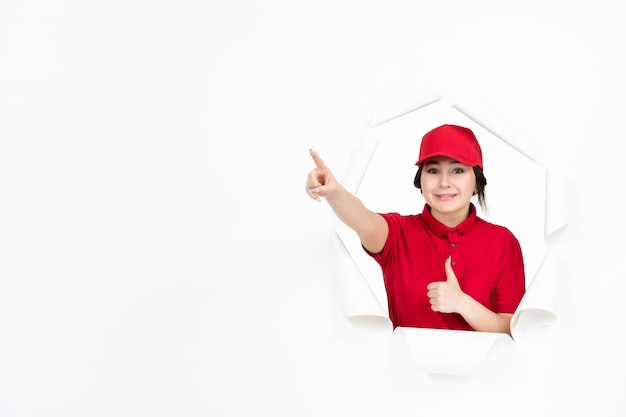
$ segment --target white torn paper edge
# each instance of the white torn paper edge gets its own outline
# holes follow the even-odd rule
[[[486,108],[475,103],[470,104],[461,102],[454,102],[452,106],[500,139],[507,144],[534,162],[536,162],[534,146],[529,140],[518,131],[502,121]]]
[[[558,307],[557,302],[557,284],[560,270],[559,265],[559,261],[553,252],[549,251],[546,255],[526,294],[521,301],[511,320],[511,333],[514,339],[518,339],[525,332],[533,328],[549,325],[555,322],[557,318],[557,311]]]
[[[545,236],[547,237],[568,224],[570,217],[570,201],[569,197],[570,185],[568,180],[565,176],[549,170],[546,177],[546,207]]]
[[[366,283],[373,298],[368,297],[367,300],[363,299],[360,304],[361,311],[364,311],[366,315],[374,315],[378,312],[383,314],[388,318],[388,306],[385,287],[380,267],[363,249],[358,236],[353,230],[344,225],[336,229],[337,234],[344,246],[345,252],[338,257],[342,258],[348,256],[352,261],[353,268],[349,275],[340,279],[345,282],[344,288],[348,288],[348,280],[354,282],[358,273],[360,283]],[[354,291],[362,292],[353,284],[346,294],[350,294]],[[346,300],[346,304],[351,304],[355,302]]]
[[[335,247],[338,273],[340,278],[339,281],[344,302],[342,307],[344,312],[347,317],[369,316],[378,316],[388,318],[388,313],[386,299],[379,296],[373,289],[376,285],[372,286],[365,278],[347,249],[354,244],[347,245],[337,237],[334,241]],[[385,296],[383,287],[383,297]]]
[[[422,328],[396,327],[395,332],[402,334],[406,339],[412,365],[416,369],[423,372],[438,374],[469,376],[477,371],[496,342],[512,343],[512,339],[508,335],[500,333],[478,332],[472,332],[460,330],[449,330]]]
[[[421,88],[399,101],[389,108],[371,117],[369,127],[371,129],[395,119],[440,100],[441,98],[435,91],[429,88]]]

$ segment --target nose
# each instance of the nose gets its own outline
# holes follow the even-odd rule
[[[449,174],[446,172],[442,172],[440,176],[440,186],[444,188],[447,188],[449,185]]]

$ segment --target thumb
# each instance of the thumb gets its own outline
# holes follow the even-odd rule
[[[452,268],[452,263],[451,258],[449,255],[445,263],[445,269],[448,283],[449,282],[453,282],[458,284],[458,280]]]

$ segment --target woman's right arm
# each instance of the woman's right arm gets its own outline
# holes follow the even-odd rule
[[[307,194],[316,201],[321,201],[320,197],[324,197],[340,220],[357,233],[365,249],[372,253],[378,253],[382,251],[388,235],[388,224],[382,216],[366,208],[362,201],[348,191],[339,183],[335,179],[331,171],[314,151],[309,151],[315,163],[316,168],[309,173],[306,185]]]

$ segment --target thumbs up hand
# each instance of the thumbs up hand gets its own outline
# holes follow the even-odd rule
[[[456,276],[452,268],[450,256],[445,261],[445,268],[447,279],[446,281],[439,281],[430,283],[427,287],[429,300],[433,311],[444,313],[461,313],[467,295],[461,289]]]

